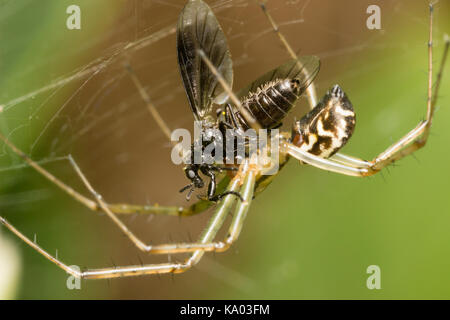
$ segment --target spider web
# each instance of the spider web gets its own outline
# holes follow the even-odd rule
[[[65,26],[67,1],[44,1],[37,3],[30,1],[1,1],[0,20],[10,33],[1,32],[0,39],[3,47],[0,53],[1,98],[0,128],[6,136],[34,159],[49,161],[72,154],[86,175],[99,192],[110,202],[184,204],[184,197],[177,192],[187,182],[180,168],[172,164],[170,158],[170,145],[151,117],[124,67],[127,62],[131,65],[157,108],[171,129],[180,128],[192,129],[192,117],[178,71],[175,46],[175,28],[178,15],[185,0],[118,1],[113,4],[109,1],[78,1],[82,12],[82,30],[68,30]],[[335,83],[339,83],[346,91],[346,84],[365,74],[373,72],[393,54],[406,54],[425,48],[428,20],[425,3],[416,3],[413,7],[409,1],[379,1],[382,15],[382,30],[373,31],[366,28],[366,9],[372,2],[359,0],[349,1],[274,0],[266,2],[268,9],[293,48],[304,55],[314,54],[321,58],[322,66],[316,82],[319,96]],[[268,70],[290,58],[255,0],[217,0],[208,2],[219,20],[228,39],[234,66],[234,91],[238,90]],[[424,31],[417,35],[417,42],[405,41],[400,43],[395,35],[402,32],[410,23],[419,26]],[[0,159],[4,170],[15,168],[22,161],[4,146],[0,152]],[[293,117],[299,117],[308,109],[304,99],[285,123],[288,129]],[[64,181],[76,184],[76,175],[67,168],[63,173]],[[39,200],[44,194],[29,194],[31,201]],[[437,23],[435,37],[438,41],[442,34]],[[446,0],[437,4],[445,11],[448,6]],[[425,91],[417,94],[418,99],[425,98]],[[426,72],[425,63],[423,68],[411,72]]]

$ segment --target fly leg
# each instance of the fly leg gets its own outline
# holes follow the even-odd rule
[[[234,171],[234,168],[228,168],[226,167],[222,168],[212,165],[203,165],[200,169],[203,174],[210,178],[210,182],[208,186],[207,199],[210,201],[216,202],[223,198],[225,196],[231,194],[236,196],[242,201],[244,200],[243,199],[240,193],[235,191],[226,191],[220,194],[215,195],[216,191],[216,174],[217,172],[221,172],[223,170],[230,170]]]

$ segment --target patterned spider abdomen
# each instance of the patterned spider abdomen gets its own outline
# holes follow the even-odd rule
[[[335,84],[327,93],[317,106],[308,113],[300,120],[295,122],[292,133],[292,143],[303,150],[320,157],[327,158],[331,156],[344,146],[353,133],[355,125],[355,114],[351,103],[345,94],[339,86]]]
[[[256,92],[250,92],[247,97],[243,98],[241,102],[242,104],[259,123],[264,128],[270,129],[278,126],[286,115],[292,108],[305,89],[301,84],[299,79],[276,79],[265,84],[257,89]],[[237,116],[244,127],[249,127],[238,112]]]

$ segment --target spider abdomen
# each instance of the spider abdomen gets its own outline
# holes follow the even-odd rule
[[[257,92],[250,92],[248,96],[242,99],[241,103],[259,123],[264,128],[273,128],[279,125],[288,112],[292,109],[304,89],[300,85],[300,81],[296,79],[277,79],[267,83],[255,91]],[[243,125],[247,126],[244,122]]]
[[[310,153],[325,158],[327,158],[331,156],[344,146],[353,133],[355,125],[355,114],[351,103],[345,94],[339,86],[335,85],[318,104],[317,106],[308,113],[299,121],[294,124],[292,135],[292,140],[293,144]]]

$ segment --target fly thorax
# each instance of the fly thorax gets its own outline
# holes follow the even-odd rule
[[[355,125],[355,114],[351,103],[345,94],[339,86],[335,85],[327,93],[314,109],[313,109],[300,120],[295,123],[292,132],[292,141],[295,145],[308,152],[321,157],[326,158],[331,156],[344,146],[353,133]]]

